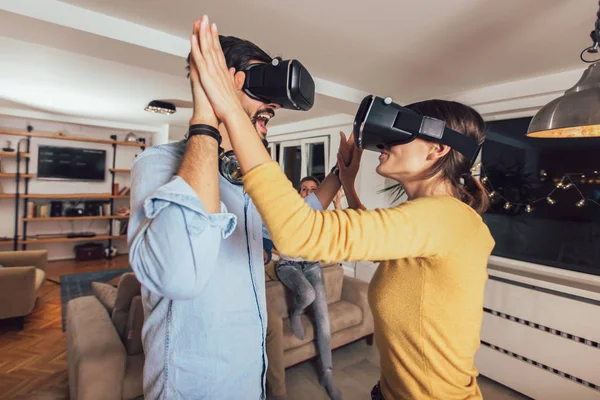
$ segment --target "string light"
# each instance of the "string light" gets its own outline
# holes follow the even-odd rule
[[[499,199],[504,202],[503,206],[504,210],[508,211],[514,208],[524,207],[525,212],[532,213],[535,209],[533,205],[545,200],[550,205],[554,205],[558,202],[552,196],[558,190],[563,190],[565,191],[573,189],[577,191],[582,198],[575,204],[577,208],[581,208],[590,203],[596,205],[600,206],[600,202],[585,197],[575,183],[575,179],[581,179],[581,183],[600,183],[600,176],[594,179],[586,179],[585,173],[577,174],[568,174],[561,177],[552,179],[555,184],[553,189],[545,196],[532,200],[530,199],[528,203],[511,202],[501,194],[495,190],[487,175],[482,163],[478,163],[473,169],[480,169],[480,181],[489,188],[489,198],[496,203]],[[540,170],[539,175],[541,183],[546,181],[550,174],[545,170]],[[600,171],[594,169],[593,174],[600,175]]]
[[[479,169],[482,165],[481,161],[480,163],[479,161],[478,163],[474,165],[471,169],[471,172],[474,172]]]

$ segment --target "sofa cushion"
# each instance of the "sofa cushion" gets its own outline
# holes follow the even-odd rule
[[[353,326],[358,325],[362,322],[363,316],[361,308],[354,304],[343,300],[329,305],[329,314],[331,334]],[[302,315],[301,318],[305,332],[305,336],[303,340],[298,339],[291,330],[288,317],[283,320],[284,350],[286,350],[306,344],[314,340],[314,328],[312,320],[306,315]]]
[[[135,296],[132,301],[130,306],[127,327],[127,336],[124,342],[128,355],[134,355],[143,353],[142,340],[141,336],[144,320],[143,306],[142,305],[141,296]]]
[[[115,306],[115,304],[117,293],[117,289],[111,285],[105,283],[97,282],[91,282],[91,288],[92,292],[98,299],[103,305],[111,315]]]
[[[127,273],[122,276],[118,286],[114,309],[113,308],[112,319],[113,323],[122,340],[125,341],[127,334],[127,326],[129,310],[132,300],[136,296],[141,294],[141,286],[133,273]]]
[[[143,395],[143,377],[144,355],[142,354],[131,356],[127,356],[125,372],[123,384],[123,399],[128,400],[135,399]]]
[[[289,311],[292,307],[293,303],[293,293],[289,290],[279,281],[271,281],[266,283],[266,293],[269,312],[274,312],[278,315],[283,318],[289,317]],[[333,264],[322,268],[325,282],[327,298],[328,304],[337,303],[341,298],[344,274],[343,269],[339,264]]]
[[[327,296],[327,300],[328,304],[336,303],[341,300],[342,289],[344,278],[344,271],[340,264],[331,264],[323,267],[322,266],[325,277],[326,288]]]
[[[37,291],[43,284],[45,280],[46,275],[45,271],[40,269],[36,268],[35,273],[35,290]]]

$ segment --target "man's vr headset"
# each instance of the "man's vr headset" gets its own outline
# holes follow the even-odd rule
[[[287,60],[283,61],[279,58],[274,58],[270,64],[251,64],[244,71],[246,75],[243,89],[248,96],[265,103],[272,103],[277,104],[286,109],[309,111],[314,104],[315,90],[315,84],[308,70],[298,60]]]
[[[420,115],[409,109],[392,102],[391,98],[385,98],[369,95],[364,98],[357,112],[353,125],[353,131],[356,142],[360,148],[375,151],[380,151],[395,145],[409,143],[418,137],[429,140],[435,141],[448,146],[467,157],[473,164],[477,157],[482,146],[474,139],[446,127],[444,121],[429,117]]]

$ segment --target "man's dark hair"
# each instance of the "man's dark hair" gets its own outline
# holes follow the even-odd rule
[[[227,36],[219,35],[220,43],[223,50],[228,69],[234,67],[236,71],[242,70],[249,66],[253,61],[257,61],[266,63],[270,63],[272,59],[268,54],[252,42],[232,36]],[[188,53],[186,70],[189,71],[187,75],[189,79],[190,60],[191,54]]]

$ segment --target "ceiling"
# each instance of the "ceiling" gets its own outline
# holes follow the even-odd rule
[[[206,13],[218,24],[221,33],[250,39],[273,55],[300,59],[316,78],[352,89],[391,96],[403,102],[430,97],[439,97],[489,85],[581,67],[577,53],[590,44],[589,36],[598,6],[596,1],[551,0],[507,1],[488,0],[342,1],[305,0],[300,2],[223,0],[217,2],[146,0],[63,0],[46,0],[58,13],[65,4],[79,8],[84,19],[91,15],[88,10],[155,30],[169,39],[187,40],[193,20]],[[148,101],[158,98],[191,100],[181,51],[159,50],[118,39],[119,31],[103,35],[53,22],[46,16],[33,17],[25,12],[2,11],[18,6],[0,6],[0,98],[16,107],[60,114],[150,125],[170,124],[185,126],[191,114],[187,109],[168,117],[146,113],[142,109]],[[347,112],[347,100],[324,92],[319,94],[315,108],[308,113],[282,112],[271,123],[278,124]]]

